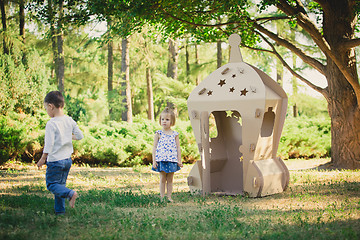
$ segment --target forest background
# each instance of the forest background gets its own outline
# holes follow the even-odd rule
[[[74,161],[80,164],[117,166],[131,166],[150,163],[154,131],[160,128],[156,120],[161,110],[166,106],[174,106],[178,115],[178,120],[174,129],[180,133],[182,155],[184,163],[192,163],[200,158],[188,116],[186,101],[190,93],[199,82],[220,66],[227,63],[229,50],[226,41],[203,41],[184,34],[182,38],[172,38],[162,32],[160,27],[152,25],[144,26],[124,39],[113,27],[117,24],[109,20],[105,22],[91,14],[82,14],[86,11],[78,0],[72,9],[71,1],[62,7],[67,8],[64,16],[58,17],[62,22],[53,20],[63,12],[58,5],[53,7],[40,1],[1,1],[2,20],[3,26],[1,33],[2,42],[0,56],[0,148],[0,164],[16,160],[27,162],[34,162],[38,160],[42,151],[45,125],[49,118],[43,107],[43,99],[47,92],[59,89],[64,93],[66,102],[65,112],[77,121],[85,136],[84,140],[74,143]],[[330,118],[327,111],[327,103],[322,96],[310,94],[303,85],[290,75],[276,59],[268,53],[241,48],[244,61],[259,68],[274,78],[280,85],[284,86],[289,98],[288,111],[278,153],[284,159],[330,157],[331,151]],[[279,46],[285,57],[300,72],[310,71],[296,56]],[[283,26],[274,26],[280,31],[292,33],[285,23]],[[95,30],[98,25],[105,26],[105,31],[99,34]],[[62,66],[64,75],[59,77],[59,66]],[[212,120],[212,132],[217,130]],[[64,43],[59,49],[59,41]]]

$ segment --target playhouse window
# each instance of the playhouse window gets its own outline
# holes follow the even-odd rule
[[[223,130],[224,130],[224,126],[217,126],[217,123],[215,119],[215,116],[219,117],[219,119],[222,119],[220,124],[230,124],[232,121],[234,124],[234,120],[237,124],[239,124],[241,130],[242,124],[242,119],[240,113],[237,111],[229,110],[227,111],[216,111],[211,113],[209,117],[209,134],[210,138],[217,138],[219,129],[217,128],[219,127]]]
[[[216,138],[218,136],[218,132],[216,124],[215,118],[212,112],[209,117],[209,137],[212,138]]]
[[[264,116],[261,129],[261,137],[269,137],[271,136],[273,131],[275,118],[275,114],[272,109],[273,109],[273,107],[269,107],[267,112],[264,115]]]

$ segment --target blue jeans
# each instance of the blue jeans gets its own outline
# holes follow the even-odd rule
[[[55,206],[54,206],[56,214],[65,214],[65,198],[71,199],[74,193],[74,191],[65,187],[67,178],[72,164],[71,158],[67,159],[51,162],[47,162],[46,179],[46,185],[48,190],[54,194],[55,198]]]

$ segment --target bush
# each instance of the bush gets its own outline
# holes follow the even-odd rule
[[[105,124],[100,124],[86,125],[78,123],[85,136],[83,140],[79,141],[74,141],[74,151],[73,158],[74,162],[81,164],[116,166],[127,167],[144,164],[150,164],[152,161],[152,153],[154,132],[160,128],[158,122],[152,122],[146,119],[135,117],[133,123],[111,121]],[[20,159],[27,162],[38,161],[42,152],[44,141],[45,126],[49,118],[44,110],[38,112],[36,116],[14,113],[8,116],[0,116],[0,129],[1,151],[0,149],[1,164],[10,159]],[[295,158],[309,158],[330,157],[330,135],[330,120],[326,118],[315,119],[315,118],[300,117],[296,118],[288,117],[286,120],[279,146],[278,154],[284,159]],[[200,158],[196,141],[189,121],[177,120],[174,130],[179,132],[180,145],[182,153],[182,158],[184,163],[192,163]]]
[[[21,151],[23,148],[22,138],[23,136],[23,129],[19,129],[13,126],[9,126],[8,123],[7,119],[5,117],[1,117],[0,120],[0,164],[4,163],[8,160],[13,158],[17,158],[21,153]]]
[[[283,159],[296,158],[304,158],[308,159],[311,158],[330,157],[331,139],[331,124],[329,118],[316,118],[300,117],[296,118],[288,117],[285,122],[285,123],[281,139],[280,138],[279,149],[278,153]]]
[[[47,76],[49,75],[46,71],[39,55],[35,52],[29,51],[27,55],[28,59],[29,59],[28,64],[24,65],[21,60],[21,55],[4,55],[0,54],[0,114],[6,115],[12,112],[32,114],[38,109],[43,108],[43,100],[48,89],[50,89]]]
[[[110,122],[107,124],[99,124],[95,126],[80,126],[84,132],[85,138],[81,141],[73,143],[77,150],[74,156],[74,162],[83,163],[119,166],[125,167],[143,164],[150,164],[152,161],[153,137],[156,130],[161,129],[157,122],[152,122],[148,120],[140,119],[135,118],[134,123],[120,122]],[[174,129],[180,133],[180,143],[184,163],[193,163],[199,156],[189,121],[179,121]]]
[[[8,116],[0,116],[0,165],[12,159],[19,160],[26,162],[31,162],[39,159],[39,154],[41,154],[44,141],[45,126],[48,119],[47,115],[43,110],[37,114],[37,117],[31,116],[25,114],[21,114],[13,113]]]
[[[327,104],[326,100],[322,97],[318,98],[319,97],[314,97],[304,94],[297,94],[297,95],[289,97],[288,108],[288,114],[292,116],[293,116],[293,107],[296,103],[298,110],[298,115],[301,116],[306,116],[310,118],[328,118],[329,116],[328,111]]]

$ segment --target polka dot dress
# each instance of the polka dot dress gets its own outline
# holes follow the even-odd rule
[[[160,137],[157,146],[155,155],[156,161],[158,165],[156,169],[152,168],[153,171],[159,172],[163,171],[167,173],[174,172],[175,172],[181,169],[180,168],[177,163],[177,153],[176,142],[175,138],[179,135],[177,131],[173,131],[173,133],[169,135],[164,133],[163,130],[159,130],[155,132],[160,135]]]

